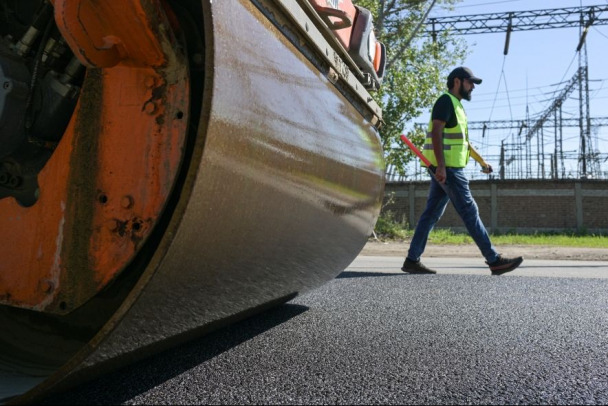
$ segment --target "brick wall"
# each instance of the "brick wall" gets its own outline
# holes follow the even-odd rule
[[[514,231],[520,233],[526,233],[550,231],[585,231],[593,233],[608,233],[608,180],[486,180],[470,182],[470,188],[479,208],[481,218],[490,232]],[[390,183],[386,184],[383,211],[392,211],[396,219],[403,220],[413,228],[425,207],[429,184],[428,180],[418,182]],[[449,228],[459,231],[464,231],[462,221],[449,203],[444,215],[436,227]]]

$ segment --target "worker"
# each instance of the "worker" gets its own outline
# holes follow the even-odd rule
[[[444,212],[448,202],[451,201],[456,211],[462,219],[469,233],[485,258],[492,275],[499,275],[515,270],[522,262],[524,257],[506,258],[497,252],[479,215],[478,207],[471,193],[468,180],[465,175],[464,170],[469,158],[469,147],[467,118],[461,102],[462,98],[471,101],[471,93],[482,81],[468,67],[457,67],[449,75],[447,81],[448,90],[438,98],[433,107],[423,153],[436,168],[434,178],[432,175],[426,207],[417,224],[402,271],[414,274],[433,274],[437,272],[425,266],[420,260],[425,248],[429,234]]]

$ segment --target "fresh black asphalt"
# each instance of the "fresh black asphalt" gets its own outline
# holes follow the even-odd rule
[[[608,404],[608,278],[534,277],[447,274],[421,275],[347,269],[334,280],[283,305],[74,389],[46,400],[50,404]]]

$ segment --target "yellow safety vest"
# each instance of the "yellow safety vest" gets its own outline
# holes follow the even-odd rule
[[[443,135],[443,142],[444,158],[446,167],[463,168],[467,165],[469,157],[468,128],[468,124],[466,114],[460,101],[450,93],[446,92],[450,97],[452,101],[458,124],[452,128],[444,128]],[[428,128],[427,135],[423,149],[423,154],[434,166],[438,166],[433,147],[432,138],[432,116]]]

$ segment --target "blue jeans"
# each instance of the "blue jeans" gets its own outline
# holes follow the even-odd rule
[[[446,181],[443,186],[432,176],[426,207],[419,220],[406,258],[415,262],[419,261],[421,256],[425,249],[429,234],[444,212],[448,202],[451,201],[456,211],[462,219],[470,235],[477,245],[488,263],[496,261],[499,255],[491,242],[485,226],[479,216],[478,207],[469,189],[469,180],[465,177],[463,168],[446,168]]]

